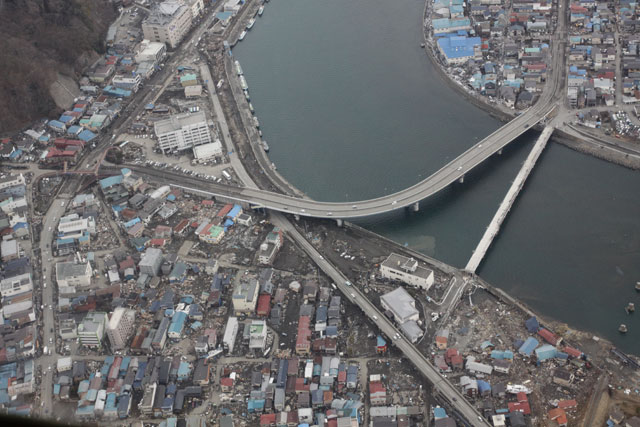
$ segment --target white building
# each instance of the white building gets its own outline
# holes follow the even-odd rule
[[[26,292],[33,291],[33,285],[30,273],[26,273],[8,278],[0,280],[0,295],[3,297],[9,297]]]
[[[125,347],[128,339],[133,333],[135,329],[135,325],[136,311],[122,307],[117,307],[113,312],[106,327],[106,332],[110,342],[112,350],[119,350]]]
[[[96,348],[101,347],[102,340],[104,336],[105,328],[107,321],[107,314],[103,312],[93,312],[87,314],[80,325],[78,325],[77,331],[77,335],[80,340],[80,343],[84,346]]]
[[[252,320],[250,327],[249,334],[249,349],[257,349],[261,351],[264,351],[266,345],[267,333],[267,328],[265,320]]]
[[[233,351],[238,331],[239,325],[237,318],[230,316],[228,319],[223,338],[222,342],[225,349],[227,350],[228,354],[231,354]]]
[[[177,1],[166,1],[153,8],[148,18],[142,23],[142,27],[145,39],[155,42],[160,42],[168,44],[171,48],[175,48],[185,36],[191,26],[193,16],[191,8]]]
[[[257,280],[252,279],[247,282],[238,282],[233,291],[232,297],[233,309],[236,314],[251,314],[255,312],[258,297],[259,287]]]
[[[91,234],[95,234],[95,221],[93,217],[85,218],[79,218],[76,213],[65,217],[61,218],[58,227],[59,237],[66,238],[73,238],[77,239],[87,232]]]
[[[393,253],[381,264],[380,270],[383,277],[388,279],[401,281],[409,285],[418,287],[428,291],[434,282],[434,274],[432,270],[420,266],[417,260],[413,258],[409,258]]]
[[[204,9],[204,4],[203,0],[185,0],[186,5],[191,9],[193,19],[197,18],[203,11]]]
[[[214,157],[218,157],[222,156],[223,152],[222,147],[220,140],[214,140],[216,141],[206,144],[197,146],[193,148],[194,159],[201,161],[205,161]]]
[[[15,175],[11,174],[0,177],[0,190],[20,185],[24,185],[26,181],[25,180],[22,174]]]
[[[152,42],[149,40],[143,40],[141,43],[141,48],[136,57],[136,62],[138,63],[149,62],[155,65],[162,62],[166,55],[166,46],[164,42]]]
[[[93,272],[92,268],[88,260],[86,263],[66,262],[60,262],[56,263],[56,280],[59,287],[80,286],[89,286],[91,283],[91,279]]]
[[[209,143],[212,141],[211,134],[208,127],[205,112],[201,112],[190,114],[188,113],[176,115],[164,120],[154,123],[154,130],[158,140],[158,146],[164,152],[171,152],[180,151]]]
[[[133,74],[129,75],[117,75],[113,77],[112,81],[112,85],[119,88],[132,91],[133,92],[137,92],[140,86],[142,79],[139,74]]]
[[[401,324],[411,320],[418,322],[419,318],[419,313],[415,306],[415,301],[404,288],[398,288],[390,292],[381,296],[381,304],[384,309],[392,312],[396,321]]]

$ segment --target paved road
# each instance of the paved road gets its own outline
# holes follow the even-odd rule
[[[43,313],[42,321],[43,339],[42,346],[48,346],[51,351],[50,355],[43,355],[37,360],[37,364],[41,366],[43,375],[41,385],[41,415],[51,416],[53,407],[53,378],[58,357],[55,346],[56,340],[56,327],[55,320],[57,305],[54,301],[53,283],[49,280],[53,275],[55,261],[52,256],[51,247],[51,242],[57,230],[58,221],[64,210],[69,200],[58,198],[53,201],[47,213],[43,218],[42,231],[40,237],[40,248],[42,272],[42,284],[41,282]]]
[[[439,392],[455,406],[461,415],[474,426],[485,426],[489,425],[485,420],[481,418],[474,406],[470,404],[454,386],[444,379],[427,358],[412,344],[404,338],[402,334],[386,316],[361,293],[357,287],[345,285],[348,279],[322,256],[298,231],[284,216],[274,212],[271,216],[272,223],[286,232],[305,252],[334,282],[347,299],[361,308],[363,312],[404,354],[433,385],[435,390]],[[400,338],[394,339],[397,333]]]

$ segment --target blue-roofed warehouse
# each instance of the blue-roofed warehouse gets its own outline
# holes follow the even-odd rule
[[[481,45],[481,39],[478,37],[471,37],[455,35],[439,38],[437,42],[438,49],[449,65],[456,64],[462,64],[475,57]]]
[[[529,356],[532,354],[535,349],[539,344],[539,343],[535,338],[531,337],[529,337],[522,345],[518,350],[518,352],[524,355]]]

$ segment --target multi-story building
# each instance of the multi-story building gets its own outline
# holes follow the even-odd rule
[[[205,113],[201,111],[193,114],[188,113],[176,115],[164,120],[159,121],[154,124],[154,130],[158,140],[158,146],[163,152],[174,152],[189,149],[201,145],[210,143],[212,140],[211,134],[208,127]]]
[[[265,240],[261,246],[258,255],[258,260],[260,264],[270,264],[275,258],[277,254],[283,243],[282,231],[278,230],[274,230],[266,236]]]
[[[204,4],[203,0],[185,0],[186,5],[191,9],[193,19],[196,19],[199,15],[203,13],[204,8]]]
[[[103,336],[104,338],[105,327],[107,320],[107,314],[103,312],[93,312],[87,314],[87,315],[77,329],[77,334],[81,344],[88,347],[99,348],[101,347]]]
[[[249,314],[254,313],[257,303],[259,289],[258,280],[252,279],[248,282],[240,282],[235,286],[232,297],[234,312],[237,314]]]
[[[399,280],[407,284],[427,290],[434,284],[434,274],[432,270],[420,266],[417,260],[413,258],[409,258],[393,253],[380,265],[380,270],[383,277],[392,280]]]
[[[9,297],[20,294],[26,292],[32,291],[33,287],[32,279],[31,278],[31,274],[27,272],[23,274],[3,279],[0,282],[0,295],[3,297]]]
[[[166,47],[165,43],[161,42],[152,42],[148,40],[143,40],[141,43],[141,47],[139,51],[136,56],[136,62],[139,63],[147,62],[151,63],[155,65],[160,63],[165,58],[166,54]]]
[[[60,262],[56,263],[56,280],[59,287],[80,286],[89,286],[91,283],[91,279],[93,272],[92,268],[88,260],[86,263],[66,262]]]
[[[147,248],[138,266],[139,268],[140,274],[147,274],[154,277],[158,275],[163,261],[162,250],[155,248]]]
[[[143,22],[142,27],[145,39],[155,42],[160,42],[165,43],[174,49],[185,36],[191,26],[193,16],[191,7],[185,5],[178,1],[165,1],[152,9],[151,13],[147,19]]]
[[[128,338],[131,336],[135,329],[135,320],[136,314],[134,310],[123,308],[125,307],[117,307],[113,312],[106,328],[106,332],[110,342],[112,350],[116,350],[123,349],[126,345]]]

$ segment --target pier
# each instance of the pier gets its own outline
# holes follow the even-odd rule
[[[554,130],[553,126],[547,125],[542,132],[539,137],[500,205],[497,211],[472,255],[465,268],[466,272],[474,273],[484,258],[492,242],[499,232],[501,226],[517,197],[530,173],[531,172]]]

